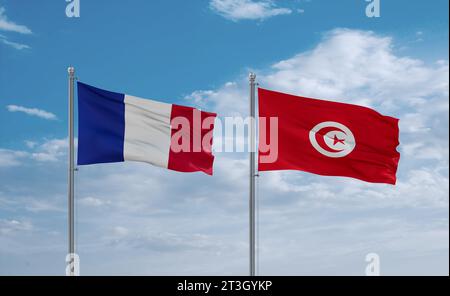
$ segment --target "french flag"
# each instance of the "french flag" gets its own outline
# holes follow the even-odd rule
[[[202,111],[194,108],[159,102],[104,90],[83,83],[77,82],[78,92],[78,165],[131,161],[146,162],[161,167],[181,172],[190,172],[201,171],[212,176],[214,157],[212,153],[212,143],[214,124],[216,114]]]

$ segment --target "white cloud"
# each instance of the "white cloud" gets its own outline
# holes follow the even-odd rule
[[[6,149],[1,149],[0,147],[0,168],[3,167],[11,167],[20,165],[22,159],[26,158],[28,155],[26,152],[22,151],[18,151]]]
[[[414,133],[427,132],[431,130],[431,128],[426,126],[426,119],[423,115],[422,113],[407,113],[402,116],[402,120],[400,124],[400,126],[403,132],[412,133]]]
[[[420,42],[424,41],[424,37],[423,39],[424,34],[423,31],[417,31],[416,34],[416,38],[415,42]]]
[[[21,112],[31,116],[37,116],[37,117],[49,120],[56,120],[57,116],[54,114],[50,112],[41,109],[35,108],[29,108],[21,106],[15,105],[9,105],[6,107],[9,112]]]
[[[91,207],[100,207],[104,205],[109,203],[109,201],[104,201],[101,199],[89,196],[87,197],[85,197],[78,200],[79,204],[84,206]]]
[[[31,47],[25,44],[23,44],[15,42],[10,41],[0,35],[0,41],[5,44],[15,49],[20,50],[26,49],[30,49]]]
[[[50,198],[41,199],[25,198],[20,201],[22,206],[28,211],[35,213],[44,212],[65,212],[65,208],[61,203],[61,198],[55,199],[48,199]]]
[[[138,229],[134,231],[122,226],[115,226],[110,237],[106,236],[105,238],[108,243],[116,247],[121,248],[145,249],[154,251],[159,253],[163,253],[167,252],[171,253],[179,251],[187,251],[193,249],[201,249],[220,251],[226,246],[219,242],[215,242],[208,236],[200,234],[183,234],[183,235],[167,232],[157,232],[149,230]]]
[[[38,161],[44,162],[49,161],[54,162],[59,160],[66,155],[67,150],[68,146],[68,139],[51,139],[47,140],[36,148],[31,154],[32,158]]]
[[[27,27],[23,25],[19,25],[8,19],[5,13],[5,9],[4,8],[0,6],[0,31],[5,31],[23,34],[32,34],[32,31]],[[28,45],[22,43],[11,41],[5,36],[0,34],[0,42],[15,49],[20,50],[29,49],[32,48]]]
[[[419,141],[408,143],[403,144],[401,148],[406,157],[418,159],[433,160],[439,160],[445,162],[449,157],[448,142],[444,139],[440,140],[438,139],[434,139],[431,141],[428,139],[424,139],[423,141]]]
[[[118,226],[114,227],[112,232],[115,239],[118,239],[127,236],[129,234],[129,230],[126,228],[121,226]]]
[[[448,81],[445,77],[448,73],[448,61],[434,67],[426,65],[420,60],[397,56],[394,51],[395,47],[392,38],[377,35],[372,32],[343,29],[336,29],[327,34],[322,42],[312,50],[274,64],[271,70],[266,73],[261,73],[259,80],[262,85],[283,91],[311,96],[316,96],[329,99],[340,100],[372,106],[376,106],[390,112],[397,111],[401,106],[415,107],[422,102],[417,99],[425,99],[428,103],[436,99],[440,100],[442,96],[448,94]]]
[[[229,82],[225,84],[217,90],[201,90],[195,91],[191,94],[185,97],[185,100],[192,101],[200,107],[205,108],[213,108],[216,110],[220,110],[219,116],[229,116],[240,115],[245,116],[247,112],[246,111],[248,107],[248,103],[246,99],[248,95],[248,91],[246,88],[247,83],[241,80],[238,82]]]
[[[27,27],[23,25],[19,25],[9,20],[5,13],[5,9],[2,7],[0,7],[0,30],[25,34],[32,34],[32,31]]]
[[[27,147],[32,149],[32,148],[36,147],[36,146],[38,143],[34,141],[26,140],[25,143]]]
[[[18,166],[24,164],[29,163],[29,160],[34,160],[38,162],[56,162],[62,159],[66,155],[68,146],[68,139],[45,139],[41,144],[31,141],[25,141],[26,145],[30,150],[28,151],[5,149],[0,148],[0,167],[9,167]],[[77,144],[77,139],[75,139],[75,147]]]
[[[0,234],[4,235],[9,234],[20,231],[28,231],[33,229],[31,228],[33,228],[31,223],[27,221],[9,220],[4,219],[0,219]]]
[[[211,0],[209,5],[212,10],[225,18],[233,21],[246,20],[263,20],[274,16],[290,14],[292,13],[292,10],[288,8],[283,8],[277,7],[272,0]]]

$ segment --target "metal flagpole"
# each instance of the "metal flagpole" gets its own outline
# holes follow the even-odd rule
[[[75,248],[74,225],[74,170],[75,172],[74,163],[74,89],[75,71],[74,67],[68,67],[69,81],[69,91],[68,96],[69,102],[68,110],[69,114],[68,118],[69,122],[68,126],[69,132],[69,146],[68,185],[68,231],[69,235],[68,239],[69,245],[68,250],[71,260],[74,260]],[[70,274],[71,276],[75,275],[74,265],[73,262],[70,262]]]
[[[250,139],[250,180],[249,203],[249,232],[250,242],[249,240],[250,248],[250,276],[255,276],[255,268],[256,264],[255,260],[256,252],[255,227],[255,180],[256,176],[255,157],[255,148],[256,144],[255,137],[256,137],[255,132],[256,119],[255,118],[256,109],[255,102],[255,84],[256,76],[253,72],[249,74],[250,94],[250,131],[249,135]]]

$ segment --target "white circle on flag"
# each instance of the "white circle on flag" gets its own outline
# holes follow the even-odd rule
[[[334,158],[338,158],[346,156],[352,152],[356,145],[355,137],[349,128],[342,124],[337,122],[330,121],[326,121],[318,124],[311,129],[309,133],[309,139],[313,147],[320,153],[326,156]],[[325,128],[333,128],[324,135],[318,134],[318,133]],[[328,149],[326,149],[317,141],[317,137],[322,137],[324,146],[325,144]]]

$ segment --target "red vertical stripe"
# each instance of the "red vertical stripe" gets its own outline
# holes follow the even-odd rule
[[[213,167],[214,157],[212,154],[212,135],[210,141],[205,141],[207,134],[211,135],[214,128],[214,123],[215,113],[204,112],[190,107],[182,106],[173,104],[171,115],[171,147],[169,153],[168,169],[183,172],[190,172],[201,171],[209,175],[213,175]],[[173,148],[184,144],[189,149],[176,152]],[[189,122],[189,128],[179,125],[175,126],[174,122]],[[209,119],[212,124],[207,127],[202,127]],[[188,140],[187,144],[181,142]],[[182,119],[174,121],[175,118]],[[194,116],[196,111],[197,117]],[[178,137],[173,136],[178,135]]]

